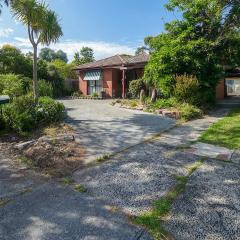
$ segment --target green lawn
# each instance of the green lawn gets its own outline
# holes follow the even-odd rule
[[[229,115],[211,126],[208,130],[203,133],[199,140],[206,143],[214,144],[232,149],[240,149],[240,108],[237,108],[232,111]]]

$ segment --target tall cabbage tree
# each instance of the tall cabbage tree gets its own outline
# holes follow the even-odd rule
[[[28,36],[31,43],[33,47],[33,91],[36,102],[38,98],[37,73],[37,64],[38,44],[46,45],[50,45],[52,43],[56,43],[63,34],[61,27],[59,24],[58,18],[55,12],[49,9],[47,5],[43,2],[39,2],[36,0],[20,0],[14,1],[11,5],[12,11],[14,16],[22,23],[27,26]]]
[[[8,5],[10,4],[14,1],[12,0],[0,0],[0,15],[2,12],[3,2],[6,6],[10,6]]]

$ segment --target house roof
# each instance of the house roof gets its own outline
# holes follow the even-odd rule
[[[121,54],[123,55],[117,55],[104,59],[89,63],[81,65],[75,68],[75,70],[89,69],[96,68],[101,68],[117,66],[125,66],[137,64],[144,63],[148,62],[149,58],[149,55],[145,53],[138,55],[134,56],[128,55]]]

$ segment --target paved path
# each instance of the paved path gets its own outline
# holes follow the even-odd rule
[[[200,158],[192,153],[187,147],[193,141],[197,140],[203,130],[223,116],[228,110],[223,109],[205,118],[187,123],[175,128],[164,134],[159,138],[151,141],[147,143],[141,144],[117,155],[109,161],[100,165],[90,168],[86,171],[79,171],[75,173],[75,180],[83,185],[87,188],[90,195],[116,206],[128,214],[139,215],[149,210],[153,201],[165,195],[176,183],[173,175],[186,176],[188,173],[188,168]],[[208,159],[202,167],[191,176],[185,194],[180,196],[178,200],[175,202],[171,216],[165,224],[165,228],[177,239],[239,239],[239,225],[240,221],[239,206],[240,191],[239,182],[240,173],[239,164],[239,153],[233,161],[235,163],[225,163]]]
[[[112,100],[103,100],[99,101],[93,100],[82,100],[63,100],[62,101],[66,107],[68,117],[67,122],[71,124],[76,130],[78,134],[80,142],[85,146],[87,151],[85,159],[87,163],[95,159],[99,156],[112,153],[141,142],[148,138],[161,132],[175,125],[175,121],[168,118],[163,118],[159,116],[142,112],[123,109],[111,106]]]
[[[4,157],[1,151],[0,158],[0,239],[3,240],[89,240],[127,240],[149,240],[150,238],[144,230],[130,224],[127,219],[123,214],[111,212],[107,204],[105,204],[86,194],[73,191],[70,187],[59,184],[48,179],[44,179],[30,171],[22,170],[14,164],[10,159]]]

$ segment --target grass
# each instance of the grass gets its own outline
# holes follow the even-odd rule
[[[153,237],[153,239],[158,240],[173,239],[169,233],[164,229],[163,224],[163,220],[169,213],[171,209],[171,207],[174,201],[179,195],[180,194],[185,191],[186,185],[188,181],[191,174],[195,171],[203,164],[204,160],[204,158],[202,158],[195,163],[188,167],[188,175],[186,176],[179,176],[173,175],[177,183],[176,184],[171,190],[167,192],[167,194],[158,200],[153,203],[153,206],[151,211],[142,215],[139,216],[132,219],[133,223],[139,225],[148,229],[150,233]]]
[[[79,184],[78,184],[74,186],[74,189],[79,192],[83,193],[87,191],[87,189],[81,185]]]
[[[11,201],[10,199],[0,199],[0,207],[3,207]]]
[[[63,183],[66,185],[70,185],[74,183],[74,180],[72,178],[68,177],[67,177],[63,179]]]
[[[225,147],[232,149],[239,149],[240,147],[240,108],[236,108],[238,109],[235,109],[227,116],[211,126],[208,130],[203,133],[199,139],[202,142],[213,144]]]
[[[19,159],[20,163],[25,165],[29,167],[33,167],[33,165],[32,160],[24,156],[20,156]]]
[[[110,157],[110,155],[108,154],[106,154],[102,156],[97,158],[97,162],[100,162],[98,163],[103,162],[109,159]]]

